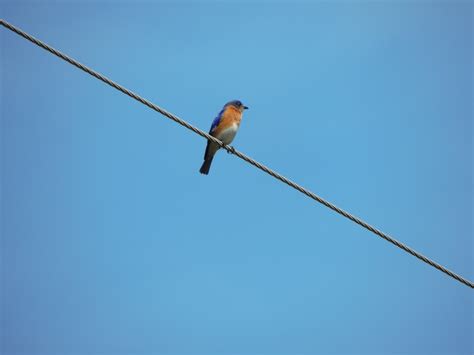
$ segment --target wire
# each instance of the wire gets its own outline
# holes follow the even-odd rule
[[[460,276],[411,248],[365,222],[359,218],[345,211],[292,181],[235,149],[231,145],[226,145],[219,140],[156,105],[113,81],[64,54],[0,18],[1,25],[31,42],[87,73],[143,104],[203,137],[217,144],[228,152],[233,154],[245,161],[307,196],[366,229],[376,235],[382,238],[415,257],[469,287],[474,289],[474,283]]]

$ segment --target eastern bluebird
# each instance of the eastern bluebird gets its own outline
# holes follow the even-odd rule
[[[225,104],[223,108],[213,122],[210,129],[209,134],[218,139],[227,145],[232,142],[239,128],[242,117],[243,111],[249,107],[243,105],[241,101],[237,100],[233,100]],[[207,175],[209,171],[215,153],[220,149],[219,145],[208,140],[204,157],[204,161],[200,169],[200,173]]]

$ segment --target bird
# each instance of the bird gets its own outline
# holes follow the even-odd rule
[[[233,100],[226,103],[215,119],[213,121],[209,133],[212,136],[218,139],[227,145],[232,142],[239,128],[243,113],[248,107],[242,104],[242,102],[238,100]],[[200,169],[201,174],[208,175],[214,155],[221,148],[218,144],[209,140],[208,140],[204,156],[204,161]]]

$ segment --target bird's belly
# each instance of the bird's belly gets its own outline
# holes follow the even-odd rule
[[[219,135],[215,138],[217,138],[223,142],[225,144],[230,144],[233,140],[236,134],[238,129],[238,125],[236,124],[234,124],[229,127],[221,131]]]

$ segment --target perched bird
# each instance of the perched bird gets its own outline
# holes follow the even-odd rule
[[[227,145],[232,142],[239,128],[242,117],[243,111],[249,107],[243,105],[241,101],[237,100],[233,100],[225,104],[223,108],[213,122],[210,129],[209,134],[218,139]],[[220,149],[219,145],[208,140],[204,157],[204,161],[200,169],[200,173],[207,175],[209,171],[215,153]]]

